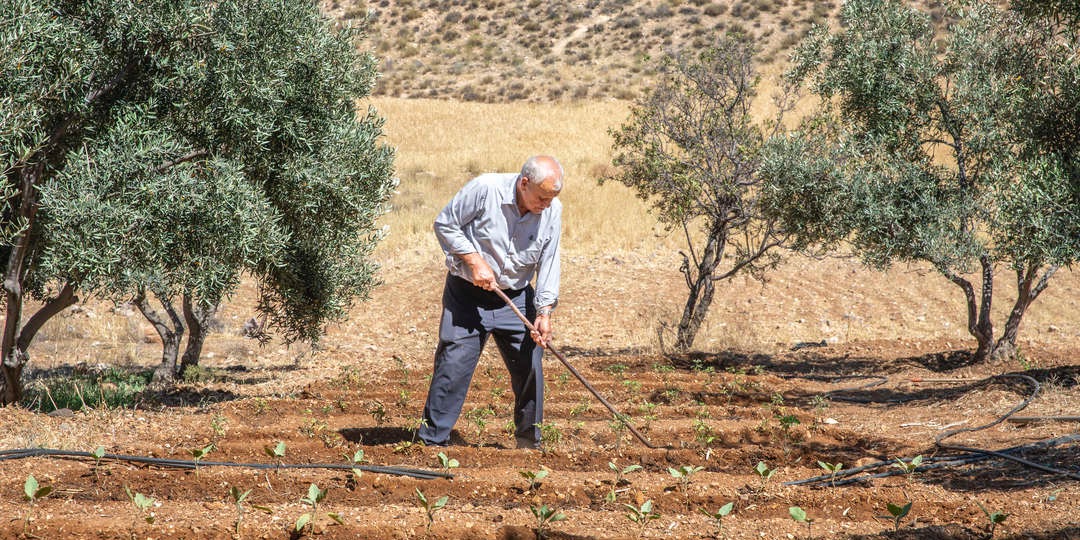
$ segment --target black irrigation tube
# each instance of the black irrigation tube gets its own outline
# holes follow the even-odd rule
[[[943,440],[958,434],[986,429],[1005,421],[1011,416],[1025,408],[1039,393],[1041,386],[1038,381],[1028,375],[1005,374],[987,378],[977,382],[973,388],[987,385],[999,379],[1010,378],[1021,379],[1032,387],[1032,393],[1006,413],[995,420],[980,426],[950,430],[935,437],[934,442],[938,448],[966,453],[959,456],[929,457],[925,461],[931,463],[915,468],[916,472],[940,468],[958,466],[994,457],[1012,461],[1025,466],[1074,479],[1080,480],[1080,473],[1055,468],[1010,455],[1008,453],[1029,449],[1048,447],[1080,440],[1080,433],[999,450],[992,450],[945,444]],[[786,482],[782,485],[796,485],[823,484],[831,486],[838,486],[906,473],[900,470],[861,476],[853,476],[861,472],[895,464],[896,460],[873,463],[835,473],[801,480]],[[849,378],[866,378],[870,376],[836,376],[835,377],[817,376],[803,378],[834,380]],[[837,390],[829,393],[831,394],[869,387],[864,385],[858,388]],[[880,385],[883,381],[871,386]]]
[[[199,461],[138,456],[115,454],[104,454],[100,460],[122,461],[169,468],[195,469],[199,467],[237,467],[261,470],[306,469],[360,470],[366,472],[404,476],[421,479],[454,478],[451,474],[435,471],[402,467],[371,465],[321,463],[299,464],[249,463],[214,461]],[[90,452],[40,448],[0,450],[0,461],[37,457],[58,457],[99,459]]]

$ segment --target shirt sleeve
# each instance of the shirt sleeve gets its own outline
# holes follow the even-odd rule
[[[476,218],[483,210],[487,193],[477,181],[473,180],[466,184],[450,201],[437,216],[434,222],[434,232],[444,252],[449,256],[466,254],[479,251],[464,233],[465,226]]]
[[[551,224],[552,230],[549,243],[544,249],[538,262],[536,282],[536,295],[534,301],[536,308],[556,305],[558,301],[561,272],[560,262],[561,258],[560,238],[561,234],[561,207],[560,211],[553,213]]]

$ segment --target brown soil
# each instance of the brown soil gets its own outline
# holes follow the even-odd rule
[[[703,353],[669,357],[655,350],[655,319],[676,310],[684,292],[665,255],[568,256],[557,342],[573,364],[660,449],[648,448],[611,424],[612,417],[551,357],[547,363],[547,418],[562,436],[543,452],[513,449],[504,428],[511,408],[507,377],[491,347],[477,372],[465,411],[493,408],[482,427],[462,417],[453,446],[433,449],[409,443],[426,391],[442,274],[437,261],[387,262],[384,285],[346,322],[335,326],[316,355],[302,347],[258,346],[235,335],[246,316],[243,293],[221,315],[226,328],[212,340],[203,366],[214,370],[215,380],[157,392],[134,409],[102,409],[52,417],[20,408],[0,409],[0,443],[5,448],[41,447],[88,451],[101,444],[112,454],[190,459],[190,450],[214,443],[217,448],[205,460],[269,464],[264,448],[283,440],[289,464],[343,464],[361,448],[371,464],[439,471],[439,451],[460,462],[451,479],[427,479],[319,468],[266,471],[205,465],[194,471],[107,460],[96,471],[92,460],[37,457],[4,461],[0,470],[0,509],[9,521],[0,530],[0,538],[288,538],[312,483],[328,491],[306,536],[326,538],[534,538],[537,522],[530,509],[549,504],[567,517],[550,526],[549,538],[710,538],[717,530],[704,514],[733,501],[735,510],[722,521],[725,538],[985,539],[988,521],[980,507],[1010,514],[996,532],[997,538],[1080,539],[1080,483],[997,458],[846,484],[784,485],[825,474],[818,461],[854,467],[922,455],[933,465],[956,453],[935,447],[935,437],[956,428],[975,428],[993,422],[1032,394],[1027,379],[987,377],[1022,373],[1043,385],[1022,415],[1077,415],[1080,371],[1073,355],[1080,340],[1075,305],[1078,277],[1070,273],[1056,280],[1024,326],[1024,370],[1018,362],[976,365],[968,360],[953,291],[933,276],[907,270],[877,275],[845,262],[797,261],[784,266],[767,287],[739,282],[725,285],[701,342]],[[136,366],[153,366],[154,343],[86,343],[107,326],[142,336],[139,319],[92,304],[54,323],[61,326],[33,349],[35,374],[120,355]],[[997,450],[1077,433],[1077,423],[1003,423],[949,437],[945,443]],[[1078,442],[1022,452],[1028,460],[1078,473]],[[29,474],[55,490],[32,508],[21,496]],[[450,497],[428,530],[416,489],[433,499]],[[627,518],[628,507],[652,501],[659,516],[640,527]],[[127,498],[125,487],[155,498],[150,525]],[[230,487],[250,492],[237,535]],[[895,530],[885,505],[910,502],[912,510]],[[684,466],[703,468],[682,485],[668,470]],[[642,466],[618,482],[609,464]],[[804,508],[812,524],[797,523],[788,515],[791,506]],[[758,461],[777,472],[765,483],[753,469]],[[549,471],[532,489],[522,471]],[[867,469],[863,474],[901,472],[888,464]]]

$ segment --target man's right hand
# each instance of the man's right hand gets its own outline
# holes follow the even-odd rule
[[[494,290],[497,286],[496,277],[490,266],[480,254],[475,252],[459,256],[468,265],[472,279],[473,284],[486,290]]]

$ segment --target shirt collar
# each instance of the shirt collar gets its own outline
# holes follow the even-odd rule
[[[498,191],[499,195],[499,201],[501,205],[516,205],[516,186],[520,178],[520,174],[515,174],[510,178],[508,182],[504,182]]]

